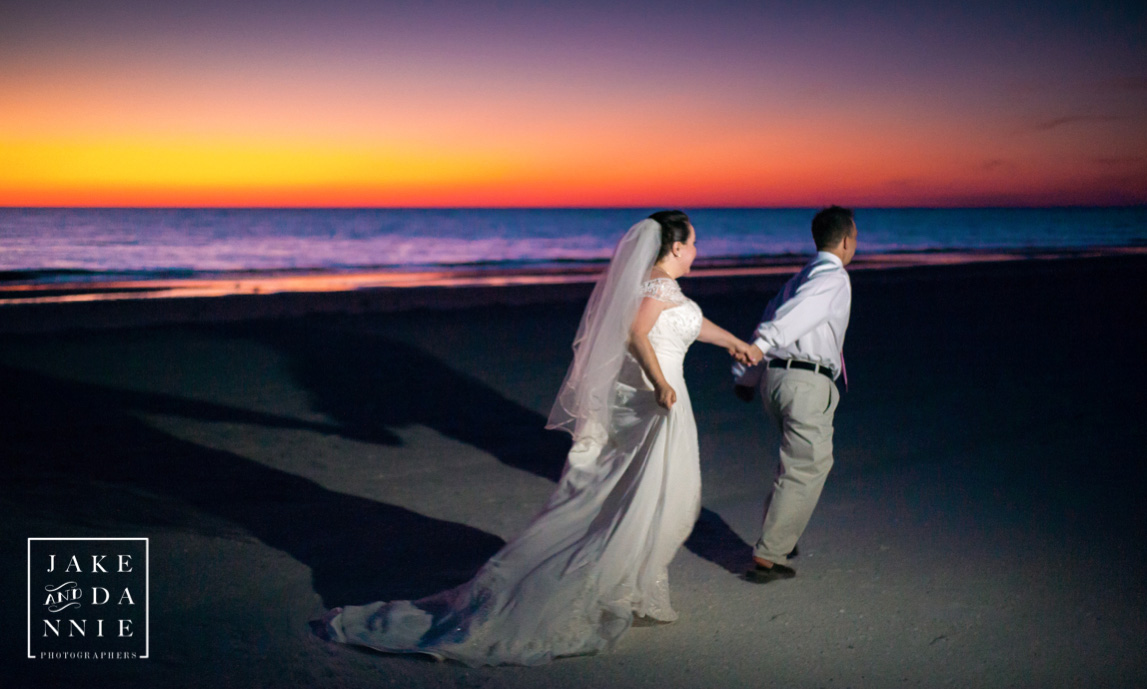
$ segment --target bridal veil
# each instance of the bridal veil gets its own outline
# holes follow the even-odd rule
[[[640,287],[647,278],[659,251],[661,240],[661,226],[657,221],[647,218],[632,226],[618,243],[607,270],[599,279],[588,302],[573,343],[574,357],[549,416],[546,428],[566,430],[573,436],[575,446],[588,443],[602,444],[608,432],[611,398],[628,346],[629,330],[642,300]]]

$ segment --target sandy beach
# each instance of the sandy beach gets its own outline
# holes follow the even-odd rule
[[[762,409],[733,398],[725,352],[698,343],[685,363],[700,434],[703,474],[703,515],[670,570],[677,623],[632,629],[614,652],[531,668],[472,668],[327,644],[307,624],[333,605],[422,596],[463,581],[543,504],[562,466],[568,438],[542,426],[566,367],[588,283],[429,288],[399,296],[388,290],[0,307],[0,573],[5,686],[22,687],[1141,687],[1147,685],[1147,487],[1145,409],[1147,332],[1141,322],[1147,254],[868,269],[853,272],[854,306],[845,350],[850,380],[836,416],[836,463],[795,562],[797,578],[759,586],[742,580],[776,458]],[[150,659],[130,661],[27,660],[27,538],[49,536],[150,538]],[[746,335],[785,274],[723,275],[681,281],[713,321]]]

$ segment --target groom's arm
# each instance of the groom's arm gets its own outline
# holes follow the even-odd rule
[[[814,277],[803,284],[792,297],[778,307],[773,318],[760,324],[754,334],[753,344],[763,353],[775,348],[784,348],[791,344],[823,322],[830,316],[832,303],[848,290],[847,276],[829,273]]]

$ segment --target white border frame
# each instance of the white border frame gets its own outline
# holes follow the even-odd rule
[[[32,618],[31,612],[32,606],[31,579],[31,549],[33,541],[144,541],[145,569],[145,589],[144,593],[145,607],[145,653],[138,659],[148,659],[150,655],[150,555],[149,537],[30,537],[27,540],[27,658],[31,659],[38,659],[32,652],[31,634]]]

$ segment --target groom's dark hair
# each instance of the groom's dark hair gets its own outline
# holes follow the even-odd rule
[[[658,222],[661,227],[661,245],[656,260],[660,260],[670,253],[675,242],[687,243],[690,234],[691,222],[687,214],[679,210],[663,210],[651,214],[648,218]]]
[[[834,205],[817,212],[812,221],[812,234],[818,250],[830,249],[837,246],[844,238],[850,234],[854,225],[854,219],[853,210]]]

